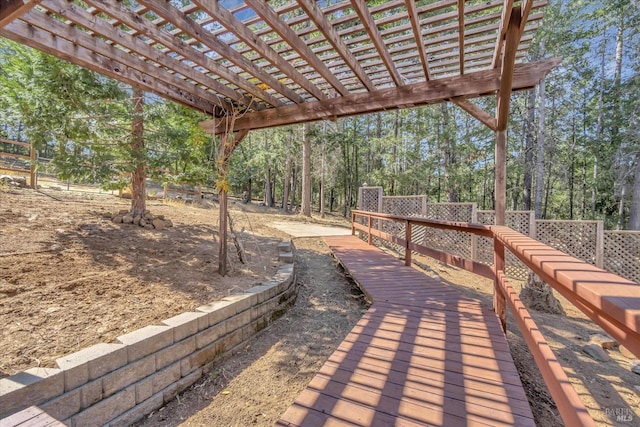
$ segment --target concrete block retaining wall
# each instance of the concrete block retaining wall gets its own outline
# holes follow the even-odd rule
[[[161,407],[195,382],[215,363],[278,317],[295,301],[297,293],[293,263],[281,264],[273,279],[240,294],[227,297],[163,321],[161,325],[148,326],[117,338],[119,343],[111,344],[100,343],[56,360],[59,369],[33,368],[0,380],[0,426],[10,425],[11,415],[35,404],[46,413],[70,426],[92,426],[96,425],[123,426],[128,425]],[[278,244],[279,254],[292,253],[292,244]],[[281,261],[293,262],[288,256],[281,257]]]

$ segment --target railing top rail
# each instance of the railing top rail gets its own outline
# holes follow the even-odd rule
[[[640,355],[640,285],[578,259],[504,226],[491,226],[495,238],[502,242],[508,249],[526,265],[583,312],[636,355]]]
[[[352,214],[363,216],[367,216],[401,222],[408,222],[414,225],[423,225],[428,227],[466,232],[483,236],[492,237],[493,235],[490,226],[479,224],[464,222],[445,221],[439,220],[433,220],[417,217],[401,216],[376,212],[357,210],[352,210]]]
[[[546,220],[536,219],[536,223],[575,223],[576,225],[589,224],[597,224],[601,222],[603,221],[595,220],[581,220],[578,222],[574,220]]]
[[[27,147],[31,147],[31,143],[18,141],[15,141],[3,138],[0,138],[0,142],[9,144]]]

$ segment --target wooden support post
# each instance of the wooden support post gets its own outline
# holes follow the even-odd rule
[[[33,141],[30,146],[30,185],[32,189],[36,189],[37,187],[36,172],[36,150],[34,146]]]
[[[412,258],[412,254],[410,248],[411,237],[412,231],[412,225],[411,223],[408,219],[405,223],[405,265],[407,266],[411,266]]]
[[[595,265],[600,268],[604,268],[604,230],[603,221],[596,221],[596,230],[595,261]]]
[[[506,199],[506,154],[507,134],[507,130],[500,130],[496,132],[495,157],[495,225],[505,225]]]
[[[219,275],[224,276],[228,273],[227,264],[227,208],[227,199],[228,194],[226,188],[221,188],[218,193],[219,201],[219,252],[218,256],[219,264]]]
[[[371,215],[369,215],[368,218],[368,244],[371,245],[372,245],[373,239],[372,232],[371,234],[372,228],[373,219]]]
[[[354,235],[355,235],[355,227],[356,215],[353,211],[352,213],[352,221],[351,234]],[[287,203],[287,201],[284,202]]]
[[[504,272],[505,266],[505,249],[504,244],[494,237],[494,270],[495,276],[494,287],[493,304],[494,310],[500,320],[504,332],[506,332],[506,299],[499,280],[500,272]]]

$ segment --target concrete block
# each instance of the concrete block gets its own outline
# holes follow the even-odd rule
[[[104,397],[107,397],[118,392],[128,386],[152,374],[156,371],[156,362],[155,355],[152,355],[129,364],[107,375],[102,378],[103,384],[103,393]]]
[[[217,342],[220,345],[223,352],[229,351],[235,347],[243,341],[243,336],[242,329],[236,329],[235,331],[227,335]]]
[[[114,419],[107,425],[110,427],[124,427],[129,426],[145,417],[147,415],[160,408],[164,405],[163,393],[158,393],[158,394],[151,396],[143,402]]]
[[[177,392],[180,393],[187,389],[202,377],[203,372],[202,368],[199,368],[194,371],[188,375],[180,379],[177,383]]]
[[[58,369],[44,368],[32,368],[27,370],[6,378],[0,379],[0,417],[20,410],[32,405],[37,405],[41,403],[54,398],[64,393],[64,372]]]
[[[196,311],[200,311],[208,314],[208,320],[209,327],[213,326],[219,323],[236,314],[234,302],[232,301],[216,301],[209,304],[196,308]]]
[[[257,298],[254,294],[238,294],[236,295],[231,295],[223,298],[222,301],[229,301],[233,302],[233,307],[234,305],[235,310],[234,314],[237,314],[249,309],[256,302]]]
[[[49,415],[58,420],[64,420],[80,412],[81,408],[81,389],[75,389],[60,396],[54,399],[39,405],[40,408]]]
[[[227,321],[225,320],[214,325],[205,330],[200,332],[195,336],[195,340],[196,348],[199,349],[205,347],[216,340],[221,336],[223,336],[226,332],[226,327]]]
[[[196,350],[196,337],[192,336],[160,351],[156,353],[156,369],[159,370],[178,360],[182,359],[192,353]]]
[[[158,372],[151,377],[152,379],[153,390],[154,394],[164,389],[170,385],[176,383],[180,380],[181,376],[180,364],[181,363],[177,362]]]
[[[256,294],[257,296],[257,304],[260,304],[266,300],[268,291],[271,287],[266,285],[258,285],[246,290],[245,293],[251,294]]]
[[[186,312],[162,321],[163,324],[173,328],[174,330],[174,338],[173,336],[174,343],[180,341],[198,332],[200,323],[204,324],[202,320],[207,318],[207,314],[202,312]]]
[[[267,303],[263,303],[251,309],[251,320],[254,321],[260,318],[266,314],[269,310],[268,304]]]
[[[112,396],[103,400],[79,413],[71,418],[73,425],[78,426],[100,426],[106,424],[135,406],[135,387],[131,386]]]
[[[183,359],[180,361],[181,367],[181,376],[184,377],[188,375],[192,370],[190,361],[190,357],[186,357],[188,358]]]
[[[279,254],[278,258],[280,262],[289,264],[293,264],[294,260],[294,256],[292,252],[284,252]]]
[[[125,335],[117,337],[118,341],[127,346],[128,361],[131,362],[142,358],[163,348],[173,344],[173,329],[168,326],[162,326],[152,325],[137,330]]]
[[[251,322],[251,310],[246,310],[227,320],[226,323],[226,332],[227,334],[234,331],[242,328],[247,325]]]
[[[150,398],[153,394],[153,384],[150,377],[135,384],[136,392],[136,404],[139,404]]]
[[[292,246],[291,241],[285,241],[278,243],[277,247],[278,251],[278,253],[289,252],[293,251],[292,250]]]
[[[175,398],[178,392],[178,387],[177,383],[174,383],[162,391],[164,403],[165,405]]]
[[[80,388],[81,394],[81,409],[85,409],[93,405],[103,399],[103,394],[102,379],[99,379],[88,383],[84,385]]]
[[[221,339],[197,351],[188,357],[189,368],[189,372],[206,364],[212,361],[223,352],[227,350],[224,346],[223,339]]]
[[[71,354],[65,356],[56,360],[56,364],[65,371],[65,390],[68,391],[89,381],[98,378],[107,373],[117,369],[123,366],[127,363],[127,352],[125,346],[121,344],[110,344],[100,343]]]

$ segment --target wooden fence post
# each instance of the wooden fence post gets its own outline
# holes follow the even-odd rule
[[[478,258],[477,253],[478,240],[478,236],[472,233],[471,238],[471,260],[476,262]],[[471,223],[478,223],[478,215],[477,204],[473,202],[471,213]]]
[[[604,262],[604,232],[603,221],[596,221],[596,231],[595,254],[595,265],[600,268],[603,268]]]
[[[37,187],[36,174],[36,150],[34,146],[33,141],[30,146],[30,185],[32,189],[36,189]]]
[[[368,217],[368,244],[371,245],[372,245],[372,239],[373,237],[371,233],[372,227],[373,218],[370,214]]]
[[[412,258],[412,256],[410,248],[409,248],[411,240],[411,231],[412,225],[410,221],[406,219],[405,226],[405,265],[407,266],[411,266]]]
[[[355,227],[356,215],[353,211],[352,213],[352,221],[351,234],[354,235],[355,235]]]
[[[535,211],[530,211],[529,228],[529,236],[534,239],[538,238],[537,237],[536,219],[535,215]]]

